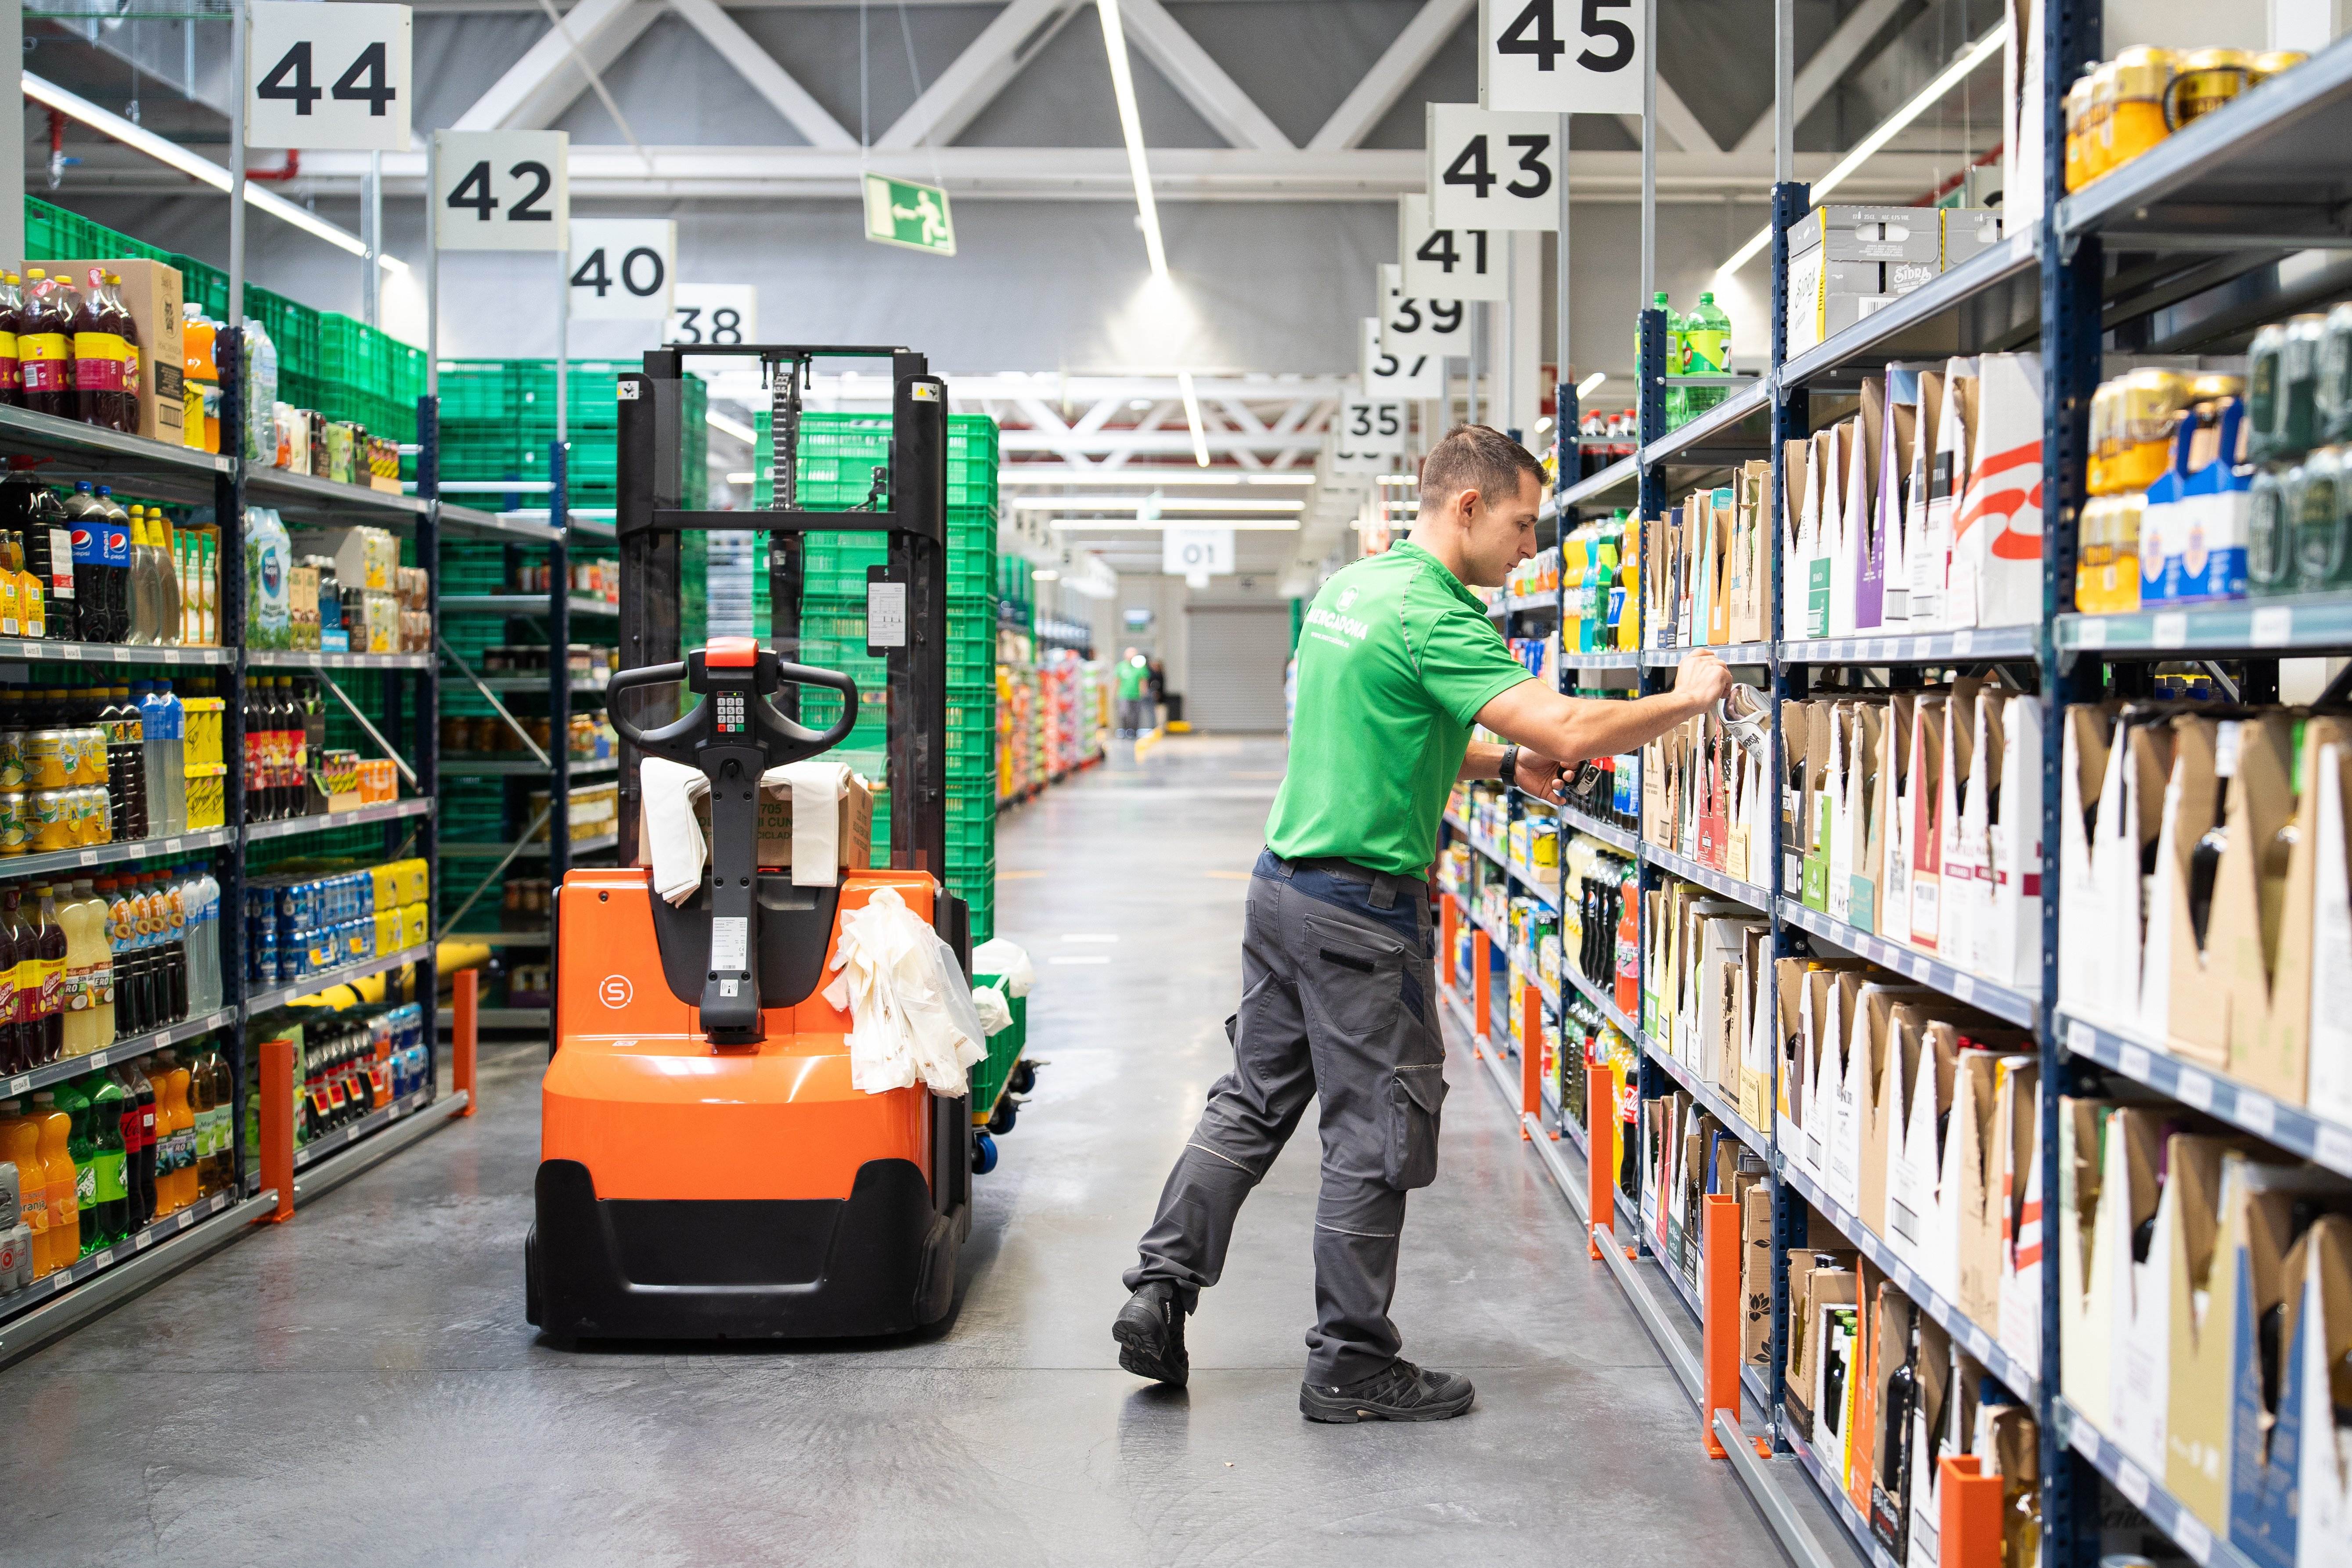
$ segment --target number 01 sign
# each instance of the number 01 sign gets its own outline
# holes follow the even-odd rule
[[[407,151],[411,133],[411,13],[408,5],[386,4],[315,4],[299,0],[252,0],[247,47],[245,118],[248,143],[268,148]]]
[[[1640,0],[1480,0],[1480,103],[1488,110],[1568,113],[1641,114],[1645,74],[1644,7]]]

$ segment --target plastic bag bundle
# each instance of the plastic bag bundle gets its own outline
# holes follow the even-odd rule
[[[1023,948],[1004,938],[997,937],[975,949],[971,959],[974,973],[1003,976],[1009,996],[1015,998],[1027,997],[1034,983],[1034,969],[1031,959]]]
[[[984,1058],[985,1031],[955,954],[891,888],[876,890],[865,907],[842,912],[840,942],[832,966],[840,973],[823,993],[828,1004],[849,1012],[854,1024],[848,1038],[853,1087],[871,1095],[922,1083],[940,1098],[958,1098],[968,1092],[968,1068]]]
[[[1013,1025],[1013,1015],[1004,991],[994,985],[976,985],[971,992],[977,1014],[985,1035],[992,1037]]]

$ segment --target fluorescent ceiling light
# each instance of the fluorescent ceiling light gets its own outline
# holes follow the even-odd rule
[[[1032,572],[1032,582],[1057,582],[1061,576],[1058,571],[1052,569],[1038,569]]]
[[[225,193],[235,188],[232,172],[27,71],[22,78],[25,97],[87,125],[119,142]],[[362,238],[268,190],[249,182],[244,190],[247,204],[356,256],[366,257],[369,247]],[[384,253],[377,258],[379,266],[385,271],[405,272],[407,264]]]
[[[1219,516],[1182,516],[1144,521],[1131,518],[1051,519],[1050,526],[1059,531],[1160,531],[1169,527],[1224,527],[1238,531],[1298,531],[1302,524],[1297,519],[1236,518]]]
[[[1120,468],[1021,464],[1000,468],[999,486],[1048,485],[1220,487],[1249,486],[1307,487],[1316,483],[1313,471],[1258,472],[1219,471],[1206,474],[1168,467],[1130,466]]]
[[[1915,96],[1863,139],[1836,165],[1811,187],[1811,199],[1815,205],[1853,174],[1872,156],[2000,49],[2004,30],[1997,26],[1969,47]],[[1717,270],[1717,277],[1729,277],[1770,243],[1769,224],[1752,236]]]
[[[1605,384],[1607,377],[1607,372],[1596,371],[1579,383],[1576,391],[1580,399],[1589,396]]]
[[[718,410],[712,408],[706,413],[706,423],[710,427],[747,444],[757,444],[757,434],[753,427]]]
[[[737,471],[725,474],[725,481],[730,485],[752,485],[755,481],[755,475],[750,471]]]
[[[1107,57],[1151,276],[1164,283],[1171,283],[1152,185],[1118,0],[1095,0],[1106,42]],[[1179,372],[1178,378],[1198,466],[1207,468],[1210,462],[1198,401],[1190,372]]]
[[[1306,504],[1297,500],[1264,500],[1232,498],[1181,498],[1172,501],[1152,497],[1131,498],[1114,495],[1054,496],[1015,498],[1010,504],[1023,510],[1090,511],[1152,509],[1158,510],[1171,505],[1196,512],[1274,513],[1300,512]]]

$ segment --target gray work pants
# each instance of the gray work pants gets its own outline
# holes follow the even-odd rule
[[[1174,1282],[1189,1312],[1222,1273],[1239,1207],[1286,1143],[1310,1100],[1320,1098],[1321,1184],[1314,1230],[1318,1322],[1307,1336],[1309,1381],[1348,1384],[1382,1371],[1397,1358],[1402,1340],[1390,1319],[1406,1192],[1433,1181],[1443,1096],[1443,1042],[1433,1018],[1433,934],[1423,885],[1361,870],[1286,863],[1266,851],[1254,868],[1244,929],[1244,994],[1226,1027],[1234,1049],[1234,1068],[1212,1088],[1205,1110],[1166,1184],[1155,1219],[1139,1244],[1140,1262],[1124,1277],[1130,1290],[1152,1279]]]

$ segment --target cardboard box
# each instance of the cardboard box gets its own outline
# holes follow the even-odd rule
[[[2143,845],[2155,838],[2169,761],[2169,729],[2145,721],[2126,727],[2120,706],[2111,704],[2070,706],[2063,720],[2060,860],[2060,1003],[2067,1010],[2125,1030],[2139,1027],[2144,931],[2140,874]]]
[[[26,260],[25,266],[68,276],[79,289],[87,289],[90,269],[96,267],[121,278],[119,293],[129,309],[139,341],[139,435],[176,446],[184,445],[184,370],[182,334],[184,300],[182,274],[176,268],[150,259],[129,259]]]
[[[2032,1057],[2007,1057],[2001,1060],[1996,1131],[1999,1184],[1991,1197],[1999,1223],[1995,1334],[2002,1349],[2036,1376],[2040,1375],[2045,1230],[2039,1061]]]
[[[1972,395],[1963,397],[1969,421],[1966,489],[1951,521],[1948,602],[1943,624],[1955,627],[2034,625],[2042,619],[2042,371],[2040,353],[1980,355]]]
[[[2000,1317],[2001,1137],[2008,1063],[1993,1052],[1972,1048],[1959,1052],[1939,1196],[1952,1216],[1954,1246],[1948,1258],[1939,1248],[1930,1255],[1925,1274],[1973,1321],[1990,1331],[1996,1331]]]
[[[1925,1276],[1943,1215],[1938,1195],[1942,1178],[1943,1147],[1938,1130],[1952,1104],[1958,1068],[1958,1033],[1936,1026],[1927,1007],[1899,1002],[1889,1018],[1892,1027],[1888,1092],[1894,1111],[1889,1122],[1886,1239],[1895,1254]]]
[[[1939,263],[1942,253],[1942,227],[1938,209],[1912,206],[1870,206],[1855,205],[1819,205],[1790,229],[1788,242],[1791,258],[1819,247],[1832,261]]]
[[[1787,1263],[1790,1339],[1782,1396],[1792,1424],[1802,1437],[1815,1444],[1817,1456],[1828,1464],[1816,1441],[1816,1404],[1821,1385],[1822,1314],[1832,1307],[1853,1308],[1859,1289],[1858,1255],[1853,1251],[1807,1247],[1790,1251]]]
[[[2000,247],[2003,242],[2003,214],[1999,208],[1947,208],[1941,210],[1941,270],[1952,270],[1989,250]]]
[[[1894,693],[1885,706],[1875,778],[1876,797],[1871,812],[1870,844],[1864,859],[1876,881],[1871,891],[1871,931],[1907,941],[1910,900],[1912,830],[1909,776],[1916,700],[1915,693]]]
[[[2218,1070],[2227,1068],[2230,993],[2213,941],[2224,933],[2210,918],[2200,943],[2189,900],[2196,846],[2218,816],[2216,807],[2222,803],[2222,727],[2218,721],[2187,713],[2173,717],[2173,766],[2163,798],[2165,809],[2149,909],[2140,1025],[2169,1050]],[[2232,723],[2227,732],[2232,753],[2228,762],[2234,772],[2240,727]]]
[[[2352,747],[2337,742],[2305,743],[2306,797],[2316,797],[2312,808],[2316,835],[2305,836],[2314,846],[2315,872],[2306,1101],[2314,1113],[2338,1122],[2352,1122],[2352,878],[2347,878],[2347,861],[2352,840],[2345,812],[2352,800]]]
[[[1939,1457],[1961,1452],[1974,1424],[1975,1385],[1961,1371],[1963,1357],[1939,1325],[1923,1314],[1917,1320],[1919,1344],[1912,1433],[1907,1453],[1910,1479],[1905,1568],[1937,1568],[1940,1529]]]
[[[2352,751],[2352,727],[2340,718],[2315,716],[2301,721],[2305,787],[2299,797],[2293,793],[2296,715],[2274,712],[2258,721],[2264,743],[2250,744],[2242,726],[2238,774],[2231,785],[2230,832],[2244,845],[2240,855],[2224,854],[2217,869],[2212,911],[2222,939],[2218,956],[2230,989],[2229,1072],[2287,1104],[2303,1103],[2310,1087],[2320,912],[2320,859],[2332,843],[2341,868],[2341,768]],[[2256,847],[2273,846],[2291,822],[2295,836],[2284,868]],[[2337,791],[2334,833],[2326,817],[2326,774],[2333,769]]]
[[[1924,477],[1924,504],[1906,529],[1906,554],[1910,569],[1909,623],[1913,630],[1937,630],[1953,625],[1946,602],[1956,513],[1966,492],[1970,468],[1971,437],[1977,426],[1977,381],[1971,359],[1950,359],[1941,384],[1937,416],[1928,437],[1929,446]]]
[[[2288,1317],[2284,1336],[2293,1370],[2273,1447],[2291,1449],[2298,1463],[2297,1508],[2300,1524],[2295,1568],[2344,1568],[2352,1563],[2352,1468],[2345,1458],[2352,1447],[2352,1433],[2329,1394],[2331,1370],[2352,1357],[2352,1237],[2339,1215],[2319,1220],[2299,1243],[2288,1272]]]
[[[2235,1316],[2231,1375],[2228,1533],[2232,1543],[2262,1568],[2298,1568],[2304,1445],[2308,1442],[2324,1448],[2331,1464],[2338,1464],[2331,1384],[2324,1351],[2326,1335],[2326,1305],[2330,1265],[2341,1282],[2352,1268],[2352,1217],[2332,1214],[2292,1235],[2293,1212],[2257,1203],[2235,1256],[2234,1277],[2240,1309]],[[2281,1314],[2280,1332],[2267,1347],[2258,1326],[2273,1311]],[[2352,1554],[2352,1538],[2337,1542],[2344,1553]]]
[[[870,788],[862,775],[849,770],[831,822],[814,825],[796,821],[791,787],[763,781],[758,805],[759,864],[764,868],[796,870],[795,884],[817,885],[833,880],[839,872],[866,868],[871,864],[873,801]],[[815,844],[819,857],[832,862],[821,870],[809,869],[823,881],[811,883],[795,862],[795,847],[802,844]],[[708,796],[696,801],[697,819],[708,845],[711,832]],[[639,863],[647,865],[651,833],[641,826]]]
[[[2265,1304],[2254,1292],[2267,1288],[2272,1303],[2279,1300],[2284,1258],[2290,1245],[2295,1199],[2341,1185],[2340,1180],[2315,1167],[2267,1163],[2274,1151],[2221,1150],[2218,1190],[2209,1208],[2204,1189],[2192,1184],[2184,1191],[2170,1240],[2171,1310],[2165,1482],[2179,1500],[2218,1534],[2227,1534],[2233,1411],[2232,1384],[2242,1321],[2250,1335]],[[2191,1166],[2192,1184],[2206,1173],[2202,1167]]]
[[[1901,1466],[1907,1450],[1915,1403],[1900,1398],[1893,1381],[1906,1365],[1914,1365],[1913,1394],[1917,1392],[1917,1369],[1913,1363],[1921,1316],[1914,1303],[1891,1284],[1880,1288],[1874,1329],[1873,1462],[1867,1471],[1867,1495],[1862,1509],[1875,1539],[1891,1552],[1900,1552],[1908,1528],[1903,1510],[1907,1492]]]
[[[1937,948],[1942,915],[1943,812],[1948,784],[1946,752],[1951,727],[1949,695],[1927,693],[1917,698],[1912,729],[1912,750],[1907,771],[1911,784],[1908,811],[1907,922],[1886,932],[1914,947],[1931,952]]]
[[[1792,356],[1812,348],[1864,318],[1894,297],[1885,291],[1884,271],[1878,263],[1832,260],[1819,247],[1790,257],[1786,309],[1788,353]]]
[[[1857,628],[1859,590],[1864,563],[1872,550],[1876,525],[1875,510],[1877,468],[1883,437],[1884,401],[1879,382],[1865,379],[1861,389],[1859,414],[1837,426],[1842,433],[1839,472],[1839,530],[1832,574],[1829,636],[1852,637]]]
[[[1745,1186],[1739,1194],[1741,1207],[1744,1312],[1743,1364],[1762,1371],[1769,1369],[1770,1332],[1773,1320],[1771,1249],[1772,1235],[1772,1204],[1770,1184],[1759,1180]]]
[[[1783,442],[1781,528],[1779,546],[1783,582],[1780,637],[1788,641],[1806,637],[1806,599],[1801,589],[1807,580],[1806,528],[1804,520],[1808,512],[1817,512],[1818,476],[1810,465],[1812,447],[1810,440],[1791,440]]]

